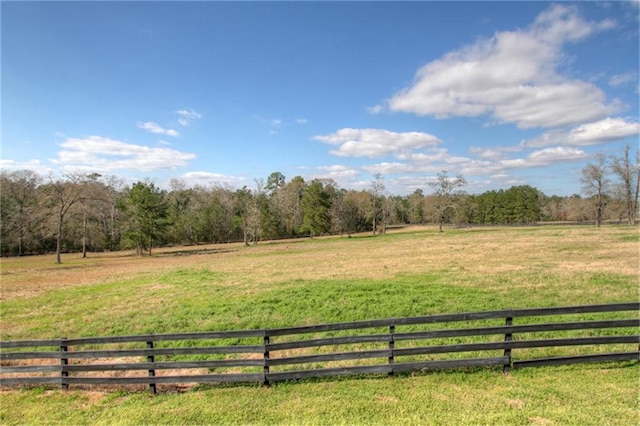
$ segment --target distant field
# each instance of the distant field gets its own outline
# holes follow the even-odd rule
[[[454,312],[638,301],[639,229],[625,226],[550,226],[518,228],[466,228],[439,233],[432,227],[397,229],[384,236],[333,237],[259,244],[248,248],[237,244],[158,249],[150,259],[123,252],[92,254],[86,260],[75,254],[63,255],[63,264],[56,265],[52,256],[1,259],[0,337],[4,340],[265,328]],[[610,364],[523,370],[504,375],[494,370],[420,374],[389,379],[368,377],[283,383],[267,388],[248,386],[214,386],[166,393],[152,398],[144,392],[89,390],[5,390],[0,393],[0,423],[5,424],[28,423],[196,423],[491,424],[634,424],[638,417],[638,364]]]

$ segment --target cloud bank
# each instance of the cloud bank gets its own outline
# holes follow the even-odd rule
[[[196,158],[195,154],[181,152],[173,149],[162,147],[150,147],[142,145],[137,145],[99,136],[91,136],[83,138],[68,138],[60,144],[62,150],[58,152],[58,158],[50,160],[54,163],[67,167],[88,168],[103,171],[110,171],[126,169],[140,171],[148,171],[162,169],[173,169],[187,165],[189,160]]]
[[[566,44],[579,41],[595,33],[613,28],[617,24],[609,19],[598,22],[584,20],[578,13],[577,7],[570,5],[554,5],[539,15],[528,29],[497,32],[493,37],[480,40],[459,50],[448,53],[418,70],[413,85],[402,90],[386,101],[389,110],[443,118],[455,116],[475,116],[488,115],[495,123],[515,123],[519,128],[548,127],[557,127],[598,120],[616,112],[621,108],[618,101],[607,102],[605,93],[592,83],[575,79],[562,75],[558,69],[564,59],[562,48]],[[369,108],[371,112],[379,112],[379,106]]]

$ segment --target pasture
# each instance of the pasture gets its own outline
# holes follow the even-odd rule
[[[309,240],[266,242],[249,248],[236,244],[158,249],[152,257],[141,258],[125,252],[92,254],[85,260],[74,254],[63,255],[63,264],[55,266],[53,256],[2,259],[0,338],[6,340],[271,328],[337,322],[472,311],[638,301],[639,229],[625,226],[544,226],[521,228],[467,228],[438,233],[435,227],[397,229],[383,236],[328,237]],[[638,363],[615,363],[518,370],[505,375],[494,369],[413,374],[391,378],[359,377],[279,383],[267,388],[259,385],[174,387],[155,397],[147,394],[144,387],[133,389],[73,388],[68,391],[45,388],[0,390],[0,421],[4,424],[62,423],[123,424],[161,423],[274,424],[633,424],[638,420]]]

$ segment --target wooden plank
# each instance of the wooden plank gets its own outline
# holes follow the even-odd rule
[[[211,383],[234,382],[262,382],[265,376],[261,373],[249,373],[247,374],[222,374],[200,375],[159,376],[151,377],[146,376],[134,377],[94,377],[72,376],[63,378],[63,382],[67,384],[91,384],[95,385],[106,384],[119,384],[123,385],[130,384],[147,384],[154,383],[158,384],[177,383]],[[57,378],[58,382],[59,383],[61,379]]]
[[[390,334],[380,334],[376,335],[365,335],[351,336],[304,340],[271,344],[267,345],[267,350],[272,351],[276,351],[280,350],[313,347],[336,345],[372,342],[388,342],[390,338]]]
[[[382,319],[384,320],[362,321],[343,323],[321,324],[321,325],[297,327],[274,329],[269,330],[269,336],[277,336],[292,335],[313,333],[333,331],[342,331],[347,330],[369,328],[389,326],[394,320],[390,319]]]
[[[55,365],[44,365],[36,366],[32,365],[26,366],[4,366],[0,367],[0,374],[11,373],[41,372],[61,372],[63,367],[59,364]]]
[[[52,340],[31,340],[9,341],[0,341],[0,349],[10,348],[33,347],[54,347],[58,348],[61,344],[61,339],[54,339]]]
[[[389,357],[391,355],[391,351],[387,349],[382,350],[350,352],[335,353],[318,355],[300,356],[277,358],[271,358],[267,361],[269,366],[273,366],[293,364],[300,364],[316,362],[326,362],[346,360]]]
[[[375,374],[379,373],[386,374],[390,373],[391,369],[389,365],[376,365],[378,366],[349,367],[306,370],[301,370],[281,372],[269,373],[267,376],[267,380],[271,381],[294,380],[307,378],[332,377],[344,375],[367,374]]]
[[[503,341],[498,342],[477,343],[463,344],[441,345],[426,346],[410,348],[404,348],[394,349],[394,355],[397,357],[402,356],[449,353],[475,351],[480,351],[503,350],[508,348],[510,344]]]
[[[388,374],[392,372],[397,373],[422,370],[427,369],[434,370],[469,367],[490,366],[501,366],[508,361],[508,357],[496,357],[490,358],[438,361],[433,361],[387,365],[383,365],[359,367],[348,367],[310,370],[300,370],[285,372],[271,373],[267,376],[270,381],[299,379],[321,377],[330,377],[342,375],[365,374]]]
[[[543,347],[569,346],[592,345],[617,344],[623,344],[627,343],[636,344],[640,343],[640,336],[636,335],[630,335],[626,336],[614,336],[592,337],[565,338],[559,339],[525,340],[516,340],[509,342],[504,342],[506,347],[512,349],[532,348]]]
[[[65,366],[65,370],[71,372],[102,371],[133,370],[146,370],[152,368],[156,370],[169,369],[213,368],[223,368],[243,366],[250,366],[261,367],[265,364],[262,359],[240,359],[236,360],[228,360],[196,361],[185,362],[181,361],[173,362],[155,362],[151,363],[147,362],[133,363],[103,364],[73,364]]]
[[[194,355],[217,354],[246,353],[263,353],[264,345],[258,345],[256,346],[219,346],[203,347],[181,348],[164,348],[142,349],[120,350],[108,350],[86,351],[69,352],[64,354],[68,358],[92,358],[125,357],[173,355]]]
[[[0,386],[11,385],[16,385],[39,384],[51,384],[60,385],[62,380],[59,376],[57,377],[28,377],[2,378],[0,381]]]
[[[102,344],[119,343],[138,342],[155,341],[153,342],[164,341],[197,340],[208,340],[238,338],[244,338],[263,337],[266,330],[239,330],[237,331],[227,331],[207,332],[185,333],[161,334],[131,335],[129,336],[117,336],[87,337],[83,338],[67,339],[67,345]]]
[[[427,346],[411,348],[402,348],[394,350],[394,356],[404,356],[428,354],[449,353],[475,351],[483,351],[545,347],[591,345],[630,343],[638,343],[639,336],[605,336],[603,337],[583,337],[559,339],[523,340],[517,340],[494,342]]]
[[[452,314],[402,318],[395,318],[365,321],[342,323],[327,324],[312,326],[286,328],[269,330],[270,336],[276,336],[334,331],[340,331],[356,329],[377,328],[388,327],[392,325],[408,325],[470,320],[494,318],[504,318],[503,311],[492,311],[490,312]]]
[[[472,367],[495,366],[501,366],[510,361],[508,357],[500,356],[502,357],[480,358],[476,358],[456,360],[428,361],[409,363],[399,363],[393,365],[393,372],[406,372],[422,370],[436,370],[460,368]]]
[[[420,332],[398,333],[394,334],[395,340],[413,340],[439,338],[486,335],[509,334],[532,332],[543,332],[567,330],[597,329],[608,328],[640,327],[640,319],[625,319],[623,320],[610,320],[554,323],[503,326],[457,329],[425,331]]]
[[[593,355],[570,356],[564,357],[558,357],[539,359],[516,361],[513,362],[513,368],[535,367],[557,365],[582,363],[603,362],[635,361],[640,361],[640,353],[636,350],[635,352],[613,353]]]
[[[46,359],[58,359],[62,356],[60,351],[50,352],[52,351],[43,352],[6,352],[0,353],[0,360],[9,360],[32,359],[37,359],[41,358]]]

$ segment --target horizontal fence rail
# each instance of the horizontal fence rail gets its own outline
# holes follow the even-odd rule
[[[147,385],[155,394],[158,384],[249,382],[268,384],[275,381],[363,374],[393,374],[419,371],[485,367],[499,367],[505,372],[513,368],[596,362],[640,361],[640,302],[612,304],[477,312],[387,319],[273,329],[123,336],[10,341],[0,341],[0,386],[57,385],[65,389],[70,385]],[[463,322],[467,327],[455,326]]]

